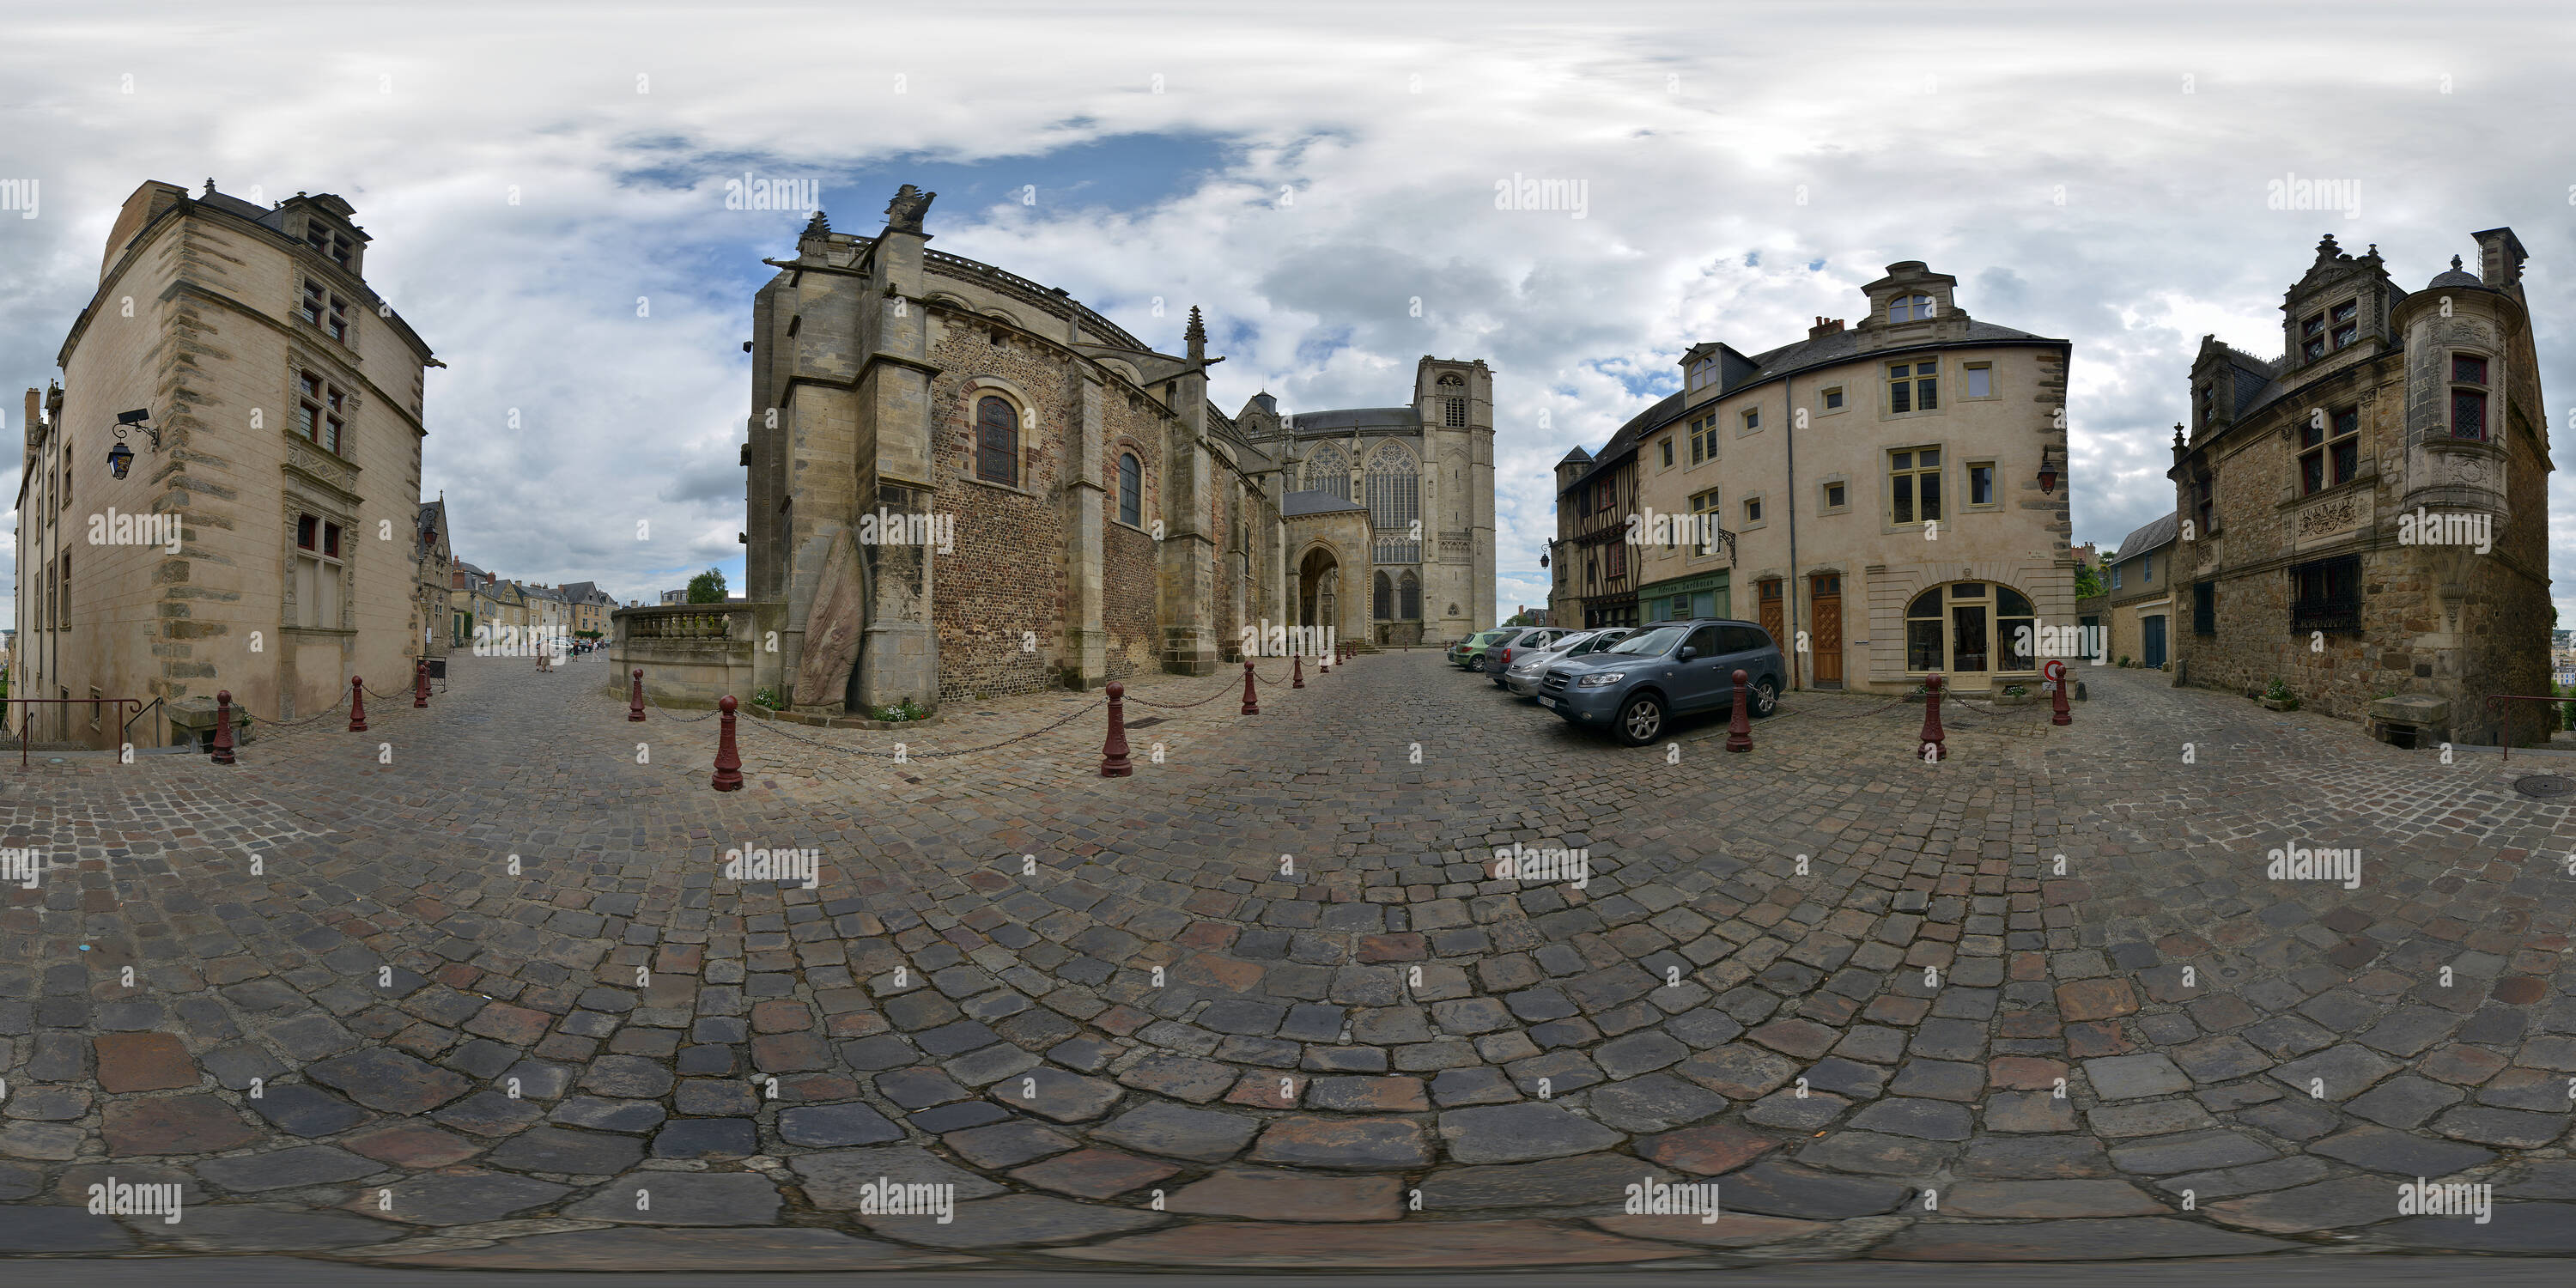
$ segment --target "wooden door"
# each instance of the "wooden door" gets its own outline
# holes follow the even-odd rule
[[[1811,575],[1811,632],[1812,680],[1819,687],[1841,687],[1844,680],[1842,626],[1838,574],[1825,573]]]
[[[1766,578],[1757,583],[1759,623],[1771,636],[1775,643],[1787,651],[1793,644],[1785,637],[1784,609],[1782,594],[1783,584],[1780,578]]]

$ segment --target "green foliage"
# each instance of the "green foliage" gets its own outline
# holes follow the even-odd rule
[[[724,576],[720,569],[712,567],[690,579],[686,592],[686,602],[691,604],[722,603],[726,601],[727,589]]]
[[[2081,598],[2090,598],[2106,593],[2106,586],[2098,570],[2092,567],[2079,565],[2076,575],[2076,597]]]
[[[771,687],[762,687],[755,691],[752,701],[755,706],[770,710],[778,710],[780,706],[776,690]]]
[[[899,704],[877,708],[874,718],[880,721],[895,722],[922,720],[928,716],[927,710],[908,699]]]
[[[2283,680],[2275,676],[2264,693],[2265,697],[2274,700],[2289,700],[2295,696]]]

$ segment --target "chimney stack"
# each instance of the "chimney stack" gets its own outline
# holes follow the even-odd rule
[[[1810,339],[1814,340],[1843,331],[1846,325],[1842,319],[1829,319],[1819,315],[1810,330]]]

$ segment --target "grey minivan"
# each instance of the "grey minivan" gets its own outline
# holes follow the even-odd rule
[[[1748,715],[1765,718],[1774,711],[1787,667],[1779,647],[1758,624],[1737,620],[1692,620],[1651,624],[1602,652],[1566,658],[1551,664],[1539,689],[1539,702],[1572,723],[1607,730],[1631,747],[1652,742],[1665,733],[1674,715],[1733,706],[1732,673],[1740,668],[1748,673]]]

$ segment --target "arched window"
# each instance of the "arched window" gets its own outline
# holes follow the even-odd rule
[[[996,396],[986,396],[979,401],[977,408],[977,475],[980,479],[1018,487],[1019,417],[1016,408],[1007,400]]]
[[[1365,496],[1374,531],[1373,561],[1384,564],[1405,564],[1419,561],[1419,545],[1411,531],[1419,516],[1419,472],[1413,456],[1398,443],[1385,442],[1371,453],[1364,478]]]
[[[1344,500],[1350,500],[1350,458],[1338,443],[1327,442],[1316,449],[1306,465],[1306,490],[1327,492]]]
[[[1906,610],[1907,671],[1912,674],[1939,672],[1968,675],[2029,673],[2037,670],[2035,615],[2026,594],[2001,583],[1961,582],[1927,589],[1913,599]]]
[[[1389,620],[1393,618],[1395,597],[1392,580],[1386,572],[1380,571],[1374,575],[1374,597],[1373,612],[1375,620]]]
[[[1400,600],[1398,620],[1418,620],[1422,617],[1420,587],[1418,579],[1414,573],[1407,571],[1401,577],[1399,582]]]
[[[1141,526],[1142,503],[1141,464],[1133,453],[1121,453],[1118,465],[1118,517],[1120,522],[1133,526]]]
[[[1895,297],[1890,302],[1888,319],[1891,323],[1930,319],[1933,315],[1934,299],[1927,295],[1916,294]]]

